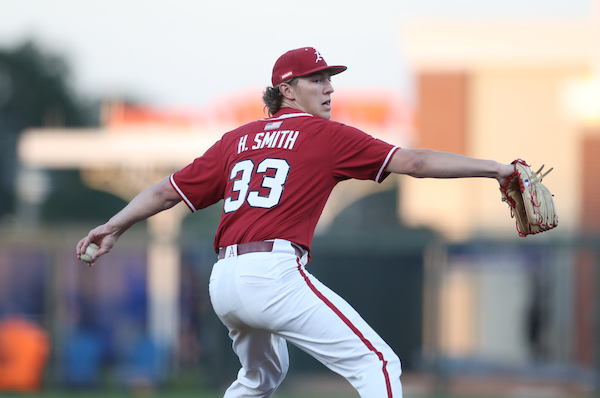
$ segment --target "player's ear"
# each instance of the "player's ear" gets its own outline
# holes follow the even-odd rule
[[[287,99],[293,101],[296,99],[295,93],[293,87],[289,84],[284,82],[279,85],[279,90],[282,95]]]

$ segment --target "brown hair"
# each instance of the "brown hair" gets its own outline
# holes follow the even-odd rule
[[[283,99],[283,95],[280,91],[279,86],[281,85],[277,85],[273,87],[267,87],[264,92],[262,98],[265,105],[264,109],[267,109],[269,116],[273,116],[276,113],[281,109]],[[283,83],[286,83],[292,85],[296,83],[297,78],[293,78]]]

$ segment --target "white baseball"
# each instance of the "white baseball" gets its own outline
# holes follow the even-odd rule
[[[86,249],[85,253],[81,254],[80,259],[88,263],[92,263],[92,258],[93,254],[100,248],[95,244],[91,242]]]

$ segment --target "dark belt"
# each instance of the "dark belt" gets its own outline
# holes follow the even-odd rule
[[[241,255],[249,253],[258,252],[270,252],[273,250],[274,242],[270,241],[259,241],[255,242],[249,242],[236,245],[237,251],[236,255]],[[218,259],[224,259],[226,255],[227,247],[219,247]],[[298,257],[302,257],[303,253],[301,249],[292,243],[292,247],[294,248],[296,256]],[[230,251],[233,248],[229,247]]]

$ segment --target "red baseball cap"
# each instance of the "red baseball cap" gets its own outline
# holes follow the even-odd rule
[[[275,86],[294,77],[304,76],[324,70],[328,70],[333,75],[340,73],[346,70],[347,66],[329,66],[319,52],[319,51],[311,47],[305,47],[289,51],[282,55],[275,63],[272,74],[272,84]]]

